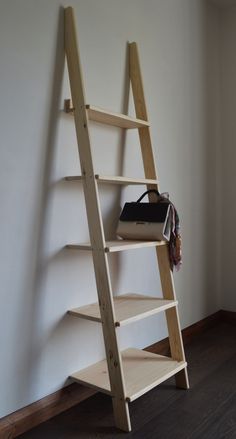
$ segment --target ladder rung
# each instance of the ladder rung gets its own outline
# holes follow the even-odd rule
[[[176,306],[178,302],[175,300],[167,300],[160,298],[137,294],[127,294],[114,297],[115,320],[115,326],[121,326],[147,317],[165,310],[172,307]],[[100,311],[98,303],[94,303],[82,307],[73,309],[68,311],[68,313],[74,316],[85,319],[90,320],[97,322],[101,322],[101,318]]]
[[[138,248],[153,247],[164,245],[167,245],[167,242],[163,241],[149,241],[121,240],[117,240],[115,241],[107,241],[104,250],[106,252],[116,252],[126,250],[130,250]],[[80,244],[70,244],[66,245],[66,248],[76,250],[85,250],[89,251],[93,250],[91,244],[89,243],[84,243]]]
[[[90,120],[101,123],[114,126],[121,128],[130,129],[136,128],[149,127],[150,125],[148,121],[143,120],[135,118],[122,114],[113,112],[94,106],[90,105],[86,105],[87,113]],[[69,99],[65,100],[65,112],[72,114],[74,110]]]
[[[158,184],[158,181],[153,179],[137,178],[132,178],[120,176],[107,176],[96,174],[95,175],[96,180],[100,183],[110,184],[131,185],[149,185],[153,184],[154,185]],[[67,181],[80,181],[84,178],[80,175],[81,176],[66,176],[65,179]]]
[[[129,348],[122,352],[121,352],[124,375],[125,387],[125,397],[128,402],[133,401],[186,367],[187,363],[184,361],[176,361],[171,358],[134,348]],[[106,359],[101,361],[78,372],[72,374],[70,377],[80,383],[110,395],[111,391]]]

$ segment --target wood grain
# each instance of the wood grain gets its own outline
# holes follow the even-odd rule
[[[72,6],[65,8],[65,50],[68,68],[71,92],[74,109],[74,119],[76,131],[81,170],[83,177],[83,184],[89,231],[97,290],[100,311],[103,323],[102,327],[111,388],[113,397],[112,399],[116,426],[125,431],[130,431],[131,429],[128,404],[125,399],[125,386],[120,352],[119,350],[114,318],[114,309],[110,276],[107,255],[105,250],[105,239],[101,211],[98,194],[97,182],[95,176],[89,131],[88,123],[89,123],[82,72],[74,14]]]
[[[163,311],[167,309],[177,305],[177,301],[168,300],[164,300],[156,297],[138,294],[127,294],[114,297],[115,325],[118,326],[122,326],[130,323],[147,317]],[[100,311],[98,303],[93,303],[93,304],[82,306],[84,307],[75,308],[68,311],[69,314],[79,318],[83,318],[91,321],[102,322],[101,318]]]
[[[47,420],[48,420],[83,401],[93,395],[95,391],[86,387],[74,383],[48,396],[1,419],[0,420],[0,439],[7,439],[14,438]],[[215,339],[218,346],[219,341],[222,347],[223,340],[217,338],[217,332],[219,327],[222,322],[226,322],[230,325],[228,331],[232,334],[232,323],[231,312],[221,310],[201,320],[186,328],[182,332],[184,345],[187,346],[193,342],[197,344],[203,334],[208,334],[208,330],[214,327],[213,338],[210,345],[206,336],[204,336],[204,342],[206,346],[203,347],[202,340],[199,349],[202,356],[200,372],[206,375],[208,372],[212,375],[212,369],[219,359],[218,351],[213,349],[213,342]],[[147,351],[162,355],[169,355],[169,340],[167,338],[145,348]],[[209,365],[205,364],[208,349],[210,349],[211,355]],[[163,408],[163,402],[160,398],[160,390],[158,390],[156,400],[160,402],[162,410]],[[227,350],[227,344],[221,349],[224,354],[224,358],[227,360],[226,352]],[[191,366],[192,371],[194,367],[194,359],[189,359]],[[147,409],[147,413],[152,414],[151,406],[148,404]],[[154,394],[152,394],[152,404],[154,403]],[[153,415],[158,413],[155,407]],[[223,361],[222,352],[219,360]],[[137,424],[140,416],[137,413]],[[236,313],[234,313],[234,322],[236,319]],[[178,392],[174,394],[178,397],[180,395]],[[199,357],[195,360],[199,363]],[[165,394],[169,393],[165,390]]]
[[[147,109],[146,105],[138,51],[136,43],[130,43],[130,75],[133,92],[135,109],[137,117],[148,121]],[[185,361],[185,357],[180,326],[178,311],[177,307],[165,310],[167,322],[171,353],[172,358],[178,361]],[[168,246],[157,246],[156,250],[162,287],[162,291],[164,299],[174,300],[176,299],[173,280],[170,266],[168,250]],[[147,178],[157,179],[157,174],[149,127],[139,130],[139,135],[143,160],[145,176]],[[188,389],[189,387],[187,368],[176,374],[176,384],[178,387]],[[152,201],[153,194],[149,194],[149,200]],[[158,185],[150,188],[158,189]]]
[[[114,126],[127,129],[140,128],[146,127],[150,125],[148,121],[130,117],[123,114],[119,114],[96,107],[90,105],[86,105],[86,108],[88,112],[88,115],[89,119],[97,122]]]
[[[88,115],[88,119],[100,123],[110,125],[117,127],[126,129],[130,129],[146,127],[150,125],[148,121],[136,118],[123,114],[117,113],[91,105],[86,104],[86,108]],[[74,107],[73,107],[70,99],[66,99],[64,108],[66,113],[73,115],[74,111]]]
[[[68,386],[29,405],[5,417],[0,420],[0,438],[3,439],[14,438],[28,430],[51,418],[68,409],[93,395],[95,391],[86,387],[73,383]]]
[[[132,250],[140,248],[163,246],[167,246],[165,241],[149,241],[121,240],[117,240],[115,241],[106,241],[104,244],[104,249],[105,253],[108,253],[121,251]],[[80,250],[91,251],[93,246],[89,243],[82,243],[80,244],[68,244],[67,243],[66,248],[73,250]]]
[[[177,361],[170,358],[138,349],[130,348],[122,352],[122,360],[126,385],[126,400],[130,402],[138,398],[159,384],[177,373],[187,366],[185,361]],[[72,374],[71,377],[76,381],[110,395],[111,391],[108,375],[107,364],[106,359],[78,372]]]
[[[159,183],[155,180],[140,178],[136,178],[120,176],[105,176],[103,175],[95,174],[95,177],[98,183],[110,184],[127,185],[141,185],[156,184]],[[83,177],[81,176],[66,176],[64,179],[67,181],[82,181]]]

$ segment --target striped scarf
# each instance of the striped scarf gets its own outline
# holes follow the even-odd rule
[[[160,194],[159,199],[158,201],[170,204],[171,220],[171,230],[169,244],[169,253],[170,265],[172,272],[175,267],[176,272],[177,270],[178,272],[182,264],[181,240],[180,227],[180,222],[178,213],[174,205],[169,199],[169,194],[167,192]]]

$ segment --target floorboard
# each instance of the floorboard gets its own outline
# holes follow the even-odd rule
[[[75,439],[79,438],[86,439],[111,439],[115,438],[158,439],[236,439],[236,327],[223,322],[217,327],[210,329],[196,339],[186,347],[186,354],[189,365],[189,372],[191,389],[186,391],[175,388],[173,378],[164,383],[130,404],[131,419],[133,428],[131,433],[125,434],[114,428],[112,406],[110,397],[99,393],[74,407],[18,437],[22,439]]]

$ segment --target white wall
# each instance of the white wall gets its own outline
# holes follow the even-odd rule
[[[222,308],[227,310],[236,311],[236,295],[235,274],[236,246],[236,232],[235,228],[236,218],[235,192],[236,184],[236,171],[235,167],[236,159],[236,121],[235,117],[236,113],[236,55],[235,51],[236,33],[236,6],[221,10],[220,31],[221,84],[222,131],[222,153],[221,157],[222,169],[222,205],[223,209],[222,230]]]
[[[1,148],[0,152],[1,232],[0,375],[0,417],[10,413],[58,389],[66,383],[69,374],[103,357],[104,353],[100,326],[95,323],[77,320],[66,315],[67,309],[97,300],[91,255],[64,250],[65,243],[88,240],[88,233],[82,189],[79,184],[66,183],[61,180],[65,175],[79,173],[75,136],[72,120],[62,112],[63,101],[69,94],[67,72],[64,66],[63,41],[63,26],[59,0],[0,1],[0,42],[1,64],[0,87],[1,103],[0,116]],[[216,131],[209,131],[207,120],[211,96],[207,85],[218,56],[214,38],[217,28],[217,19],[209,19],[209,10],[198,0],[78,0],[70,2],[75,7],[88,102],[120,112],[126,107],[126,42],[136,40],[139,45],[146,95],[152,128],[153,145],[158,165],[162,191],[169,191],[179,210],[182,224],[184,265],[175,278],[182,327],[188,326],[219,309],[219,283],[215,274],[219,265],[218,228],[214,221],[209,221],[217,201],[214,190],[217,179],[218,145],[211,141],[211,136],[217,137]],[[129,133],[125,138],[117,129],[94,126],[92,135],[96,169],[106,174],[143,175],[136,133]],[[136,252],[111,257],[111,270],[115,294],[129,291],[161,294],[153,250],[141,250]],[[156,316],[127,327],[120,331],[121,346],[146,346],[167,335],[162,316]],[[119,207],[125,199],[136,199],[141,189],[133,188],[121,195],[118,189],[108,187],[100,190],[107,236],[114,234]],[[214,48],[213,64],[207,64],[208,47]],[[210,207],[206,187],[212,188],[212,211]]]

